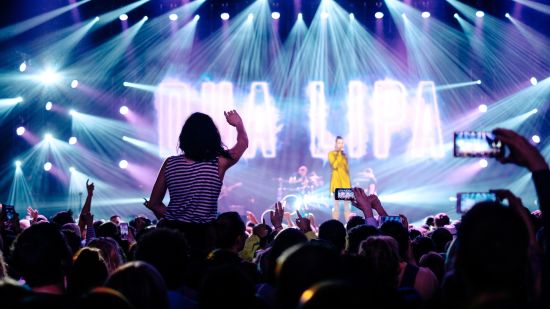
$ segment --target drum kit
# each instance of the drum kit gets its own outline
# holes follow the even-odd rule
[[[289,212],[291,216],[297,216],[297,210],[301,213],[302,216],[307,216],[311,215],[321,219],[330,219],[331,210],[328,201],[328,188],[322,188],[323,184],[322,178],[314,173],[310,173],[307,177],[298,181],[290,181],[287,179],[280,177],[272,179],[278,182],[277,195],[277,201],[281,201],[285,208],[285,212]],[[262,214],[263,218],[272,209],[268,209]]]

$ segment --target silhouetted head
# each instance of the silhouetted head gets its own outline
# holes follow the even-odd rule
[[[417,236],[411,243],[411,247],[414,259],[418,263],[421,257],[425,254],[436,249],[433,241],[431,238],[422,236]]]
[[[73,265],[69,274],[68,281],[68,292],[74,295],[80,295],[96,287],[102,286],[108,276],[108,269],[99,249],[86,247],[79,250],[74,256],[73,261]]]
[[[216,233],[216,248],[241,251],[244,244],[246,237],[245,233],[246,229],[245,224],[237,212],[226,212],[219,215],[217,219],[215,220],[214,225]]]
[[[431,239],[432,239],[435,246],[435,251],[439,253],[446,252],[446,247],[449,242],[452,241],[453,237],[450,231],[445,228],[440,228],[436,230],[431,234]]]
[[[63,283],[65,277],[71,266],[71,252],[62,234],[59,230],[56,225],[49,223],[42,223],[30,227],[22,232],[16,239],[12,246],[12,265],[23,277],[28,285],[32,288],[48,285]]]
[[[376,227],[369,225],[361,225],[353,228],[349,231],[348,236],[348,244],[347,253],[350,255],[354,255],[358,254],[360,243],[365,240],[371,236],[379,235],[379,231]]]
[[[135,259],[144,261],[149,263],[155,267],[163,277],[166,282],[168,289],[174,290],[180,287],[184,284],[187,266],[189,261],[189,247],[183,234],[175,230],[164,228],[157,228],[142,236],[138,243],[135,255]]]
[[[60,228],[64,225],[68,223],[75,223],[75,221],[73,217],[72,216],[73,214],[71,210],[66,210],[68,211],[61,211],[55,214],[50,220],[50,222],[56,225]]]
[[[387,236],[372,236],[360,244],[359,255],[365,258],[366,270],[369,275],[367,288],[383,291],[397,288],[400,268],[399,266],[400,260],[397,241],[393,237]]]
[[[210,116],[197,112],[191,115],[186,121],[183,126],[179,138],[179,146],[187,158],[196,161],[206,161],[211,160],[219,156],[230,157],[229,153],[224,147],[218,129]]]
[[[447,214],[443,213],[438,213],[434,218],[434,223],[436,228],[444,227],[445,225],[449,225],[450,223],[450,219]]]
[[[385,235],[393,237],[397,241],[399,248],[399,254],[402,261],[408,261],[409,257],[409,238],[407,229],[399,222],[393,221],[388,221],[383,224],[380,228],[380,232]]]
[[[346,230],[344,226],[341,222],[337,220],[332,219],[322,223],[319,227],[319,236],[318,234],[319,239],[327,241],[336,248],[338,252],[342,252],[344,250],[346,241]]]
[[[106,263],[109,273],[111,273],[122,264],[124,263],[124,255],[122,250],[117,242],[113,239],[109,237],[99,237],[92,240],[88,243],[88,247],[96,248],[101,250],[102,256]]]
[[[353,228],[357,226],[363,225],[366,223],[364,218],[360,216],[352,216],[348,221],[346,225],[346,229],[348,232]]]
[[[166,285],[162,277],[154,267],[147,263],[142,261],[133,261],[123,265],[110,275],[104,285],[116,290],[123,294],[136,309],[148,309],[159,308],[164,309],[168,308],[168,298]]]
[[[529,286],[526,282],[528,268],[528,234],[525,224],[512,209],[495,202],[486,202],[477,204],[464,215],[458,232],[456,254],[456,273],[461,274],[465,280],[465,284],[473,291],[479,293],[488,292],[507,293],[521,297],[521,293]]]

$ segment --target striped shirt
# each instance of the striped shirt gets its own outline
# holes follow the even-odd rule
[[[222,182],[219,177],[218,162],[218,158],[208,161],[202,161],[192,162],[185,160],[184,155],[169,157],[166,162],[165,177],[170,197],[170,201],[167,207],[165,218],[190,223],[207,223],[215,220],[217,215],[218,199],[222,186]]]

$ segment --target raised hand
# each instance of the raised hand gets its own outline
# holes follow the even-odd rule
[[[225,118],[226,116],[226,120],[231,126],[238,127],[244,125],[240,116],[235,110],[230,110],[232,111],[228,111],[224,112]]]
[[[27,210],[27,214],[31,219],[32,220],[36,220],[37,216],[38,218],[39,213],[37,209],[33,209],[32,207],[28,207]]]
[[[270,217],[271,223],[274,227],[277,231],[278,230],[282,229],[282,225],[284,214],[284,208],[281,202],[279,200],[274,206],[274,211],[270,211]]]
[[[302,217],[302,216],[298,210],[296,211],[298,218],[294,221],[296,222],[296,226],[303,232],[306,233],[312,230],[311,227],[311,221],[307,218]]]
[[[526,167],[532,172],[548,169],[548,165],[545,160],[536,147],[535,147],[524,137],[511,130],[500,128],[493,130],[494,136],[509,148],[510,152],[509,156],[497,159],[502,163],[512,163]]]
[[[247,220],[251,222],[256,225],[259,224],[259,223],[255,215],[250,211],[246,211],[246,214]]]
[[[94,183],[89,183],[89,179],[87,179],[86,183],[86,187],[88,195],[93,195],[93,193],[95,186],[94,188]]]

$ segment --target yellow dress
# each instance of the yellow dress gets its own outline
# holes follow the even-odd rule
[[[351,185],[349,173],[349,168],[348,164],[347,157],[341,154],[341,152],[335,151],[331,151],[328,155],[329,162],[331,166],[332,170],[331,180],[330,185],[330,192],[334,194],[335,188],[351,188]]]

